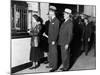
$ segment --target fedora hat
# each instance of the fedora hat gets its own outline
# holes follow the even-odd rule
[[[50,10],[56,11],[57,10],[55,6],[50,6],[49,9]]]
[[[67,8],[64,10],[64,13],[68,13],[71,14],[72,12],[72,10]]]

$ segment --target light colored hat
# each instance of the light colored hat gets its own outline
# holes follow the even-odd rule
[[[67,8],[66,8],[64,12],[67,13],[71,14],[72,12],[72,10]]]
[[[50,10],[54,10],[55,12],[56,8],[55,6],[50,6],[49,8]]]

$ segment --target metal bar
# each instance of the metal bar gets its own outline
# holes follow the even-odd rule
[[[20,20],[19,18],[20,21],[19,26],[21,31],[21,9],[19,8],[18,7],[20,15]]]
[[[28,29],[28,7],[26,10],[26,21],[27,23],[26,22],[27,26],[26,29]]]
[[[27,31],[28,29],[28,7],[26,11],[27,11],[26,17],[27,15],[26,19],[27,23]]]
[[[16,17],[16,5],[14,5],[14,29],[16,29],[16,19],[15,21]]]
[[[29,22],[28,24],[29,20],[28,22],[29,18],[28,7],[27,9],[27,29],[29,29]],[[27,30],[27,32],[28,32],[28,31]]]
[[[23,12],[21,8],[21,31],[23,27],[23,20],[22,16],[24,16],[22,14]]]
[[[23,8],[23,30],[24,32],[25,25],[25,21],[24,12],[25,12]]]
[[[79,5],[77,5],[77,12],[79,12]]]
[[[27,33],[27,9],[25,9],[25,30]]]
[[[25,10],[23,8],[23,32],[25,29]]]
[[[20,26],[20,16],[18,19],[18,23],[17,21],[18,25],[17,27],[19,28]],[[18,17],[20,14],[19,9],[17,6],[16,10],[19,14]]]
[[[22,19],[23,14],[22,16],[23,10],[21,8],[21,30],[23,30],[23,17]]]
[[[41,15],[41,13],[40,2],[38,4],[38,11],[40,17]]]
[[[27,9],[23,9],[25,10],[24,17],[25,21],[24,19],[25,23],[25,26],[24,31],[27,32],[27,17],[28,19],[27,14]]]

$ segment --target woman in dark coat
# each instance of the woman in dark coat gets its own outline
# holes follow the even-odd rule
[[[40,58],[44,57],[43,56],[43,52],[40,48],[40,44],[38,43],[40,43],[40,39],[41,33],[40,34],[42,27],[42,20],[39,16],[35,15],[33,15],[32,20],[32,26],[30,32],[31,37],[32,35],[31,40],[31,47],[30,56],[30,60],[33,64],[31,68],[29,69],[33,69],[39,67],[40,63]]]
[[[91,34],[91,23],[89,23],[88,18],[85,18],[84,21],[85,22],[84,27],[83,40],[85,53],[86,57],[88,54],[89,49],[89,45]]]

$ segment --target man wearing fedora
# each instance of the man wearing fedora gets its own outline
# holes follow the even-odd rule
[[[73,25],[72,21],[70,17],[72,12],[71,10],[66,8],[64,12],[64,20],[65,20],[62,24],[60,28],[59,36],[58,43],[60,45],[61,51],[61,56],[63,68],[62,66],[61,70],[63,71],[67,71],[69,68],[70,56],[69,47],[72,37],[72,33]]]
[[[57,50],[57,39],[59,31],[59,20],[57,18],[55,12],[56,14],[56,7],[54,6],[50,6],[48,16],[49,14],[50,19],[51,18],[49,26],[48,37],[49,49],[48,56],[49,66],[46,67],[49,68],[53,68],[49,71],[51,72],[55,71],[57,68],[57,64],[58,60],[57,59],[58,55]]]

